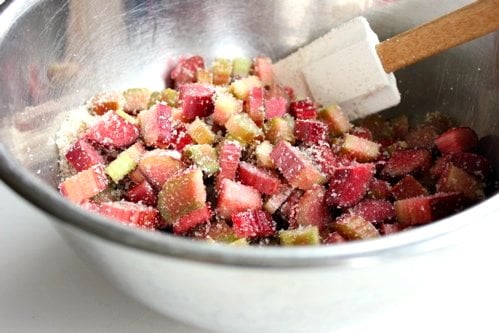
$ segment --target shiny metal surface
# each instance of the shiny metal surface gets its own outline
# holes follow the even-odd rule
[[[324,265],[351,265],[353,261],[372,263],[390,257],[404,257],[446,246],[459,240],[474,223],[491,223],[483,217],[498,212],[499,195],[462,213],[438,223],[383,239],[331,247],[291,249],[235,249],[202,244],[157,233],[134,230],[82,211],[63,200],[54,188],[58,180],[54,134],[65,114],[73,107],[81,104],[95,92],[135,86],[161,87],[163,76],[170,58],[185,53],[202,54],[209,60],[216,56],[226,56],[267,54],[277,59],[290,53],[298,47],[329,30],[332,26],[360,13],[366,16],[382,39],[461,6],[470,1],[430,1],[410,0],[398,2],[372,1],[195,1],[115,0],[104,2],[95,0],[85,1],[28,0],[24,1],[8,1],[0,7],[0,58],[0,169],[2,179],[31,202],[59,220],[106,239],[164,255],[198,261],[245,266],[292,267]],[[499,118],[497,114],[499,77],[497,59],[499,45],[497,32],[398,73],[399,88],[403,94],[402,105],[386,112],[392,114],[404,112],[415,118],[429,111],[440,111],[477,129],[480,135],[488,137],[483,147],[498,166]]]

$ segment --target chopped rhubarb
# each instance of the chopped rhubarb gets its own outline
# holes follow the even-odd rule
[[[107,188],[108,182],[104,169],[104,165],[98,164],[80,172],[73,176],[63,181],[59,186],[60,193],[74,203],[80,204],[96,195]]]
[[[102,117],[85,132],[84,138],[90,142],[97,145],[110,148],[124,148],[134,143],[138,138],[139,132],[138,128],[115,113],[111,111],[102,116]]]
[[[336,231],[335,231],[328,234],[322,238],[322,243],[325,244],[332,244],[343,243],[347,241],[341,234]]]
[[[396,151],[386,163],[381,173],[384,176],[395,178],[427,170],[430,168],[432,159],[430,154],[427,150],[423,149],[410,149],[404,150]]]
[[[208,69],[201,69],[201,68],[197,70],[196,75],[196,81],[197,83],[208,84],[213,84],[214,80],[214,75],[212,71]]]
[[[464,199],[462,195],[458,193],[438,193],[433,195],[416,197],[395,201],[394,206],[398,221],[403,226],[419,225],[428,223],[458,212],[464,208]]]
[[[324,187],[319,185],[314,185],[312,188],[304,192],[299,201],[296,208],[296,220],[297,224],[302,226],[313,225],[323,228],[332,220],[332,216],[327,205],[325,200],[326,196],[326,191]]]
[[[252,65],[252,61],[250,59],[246,58],[235,58],[233,59],[232,68],[232,76],[236,78],[238,78],[247,77],[250,71]]]
[[[382,140],[393,137],[393,130],[389,122],[385,119],[379,114],[372,114],[362,119],[359,124],[362,127],[364,127],[370,130],[373,136],[373,139],[377,141]]]
[[[380,146],[378,143],[353,135],[345,133],[344,135],[344,139],[343,143],[341,147],[341,153],[354,158],[360,162],[368,162],[373,161],[377,159],[380,153]]]
[[[197,226],[210,220],[212,213],[208,206],[204,206],[199,208],[184,215],[177,220],[173,224],[173,229],[175,234],[183,234]]]
[[[170,106],[162,103],[158,103],[151,107],[150,109],[140,112],[138,116],[141,130],[141,135],[146,145],[150,147],[163,148],[168,148],[172,140],[172,110]]]
[[[350,129],[348,133],[357,137],[372,141],[373,140],[373,136],[370,130],[366,128],[358,126],[355,126]]]
[[[227,85],[230,83],[232,71],[232,61],[228,59],[217,58],[219,59],[215,59],[212,67],[213,77],[213,84],[216,85]]]
[[[185,147],[193,143],[193,139],[189,136],[188,131],[185,124],[181,122],[177,122],[174,126],[172,132],[171,144],[171,148],[176,150],[180,152],[182,152]]]
[[[388,235],[392,234],[397,233],[403,230],[403,227],[398,223],[381,223],[379,227],[379,229],[382,235]]]
[[[274,235],[276,231],[276,224],[273,220],[271,215],[267,212],[260,210],[246,210],[232,213],[231,218],[235,234],[238,237],[266,237]]]
[[[471,128],[467,127],[456,127],[448,130],[439,136],[435,140],[435,144],[441,153],[445,154],[467,152],[471,151],[476,147],[478,143],[478,139],[477,135]]]
[[[298,224],[296,219],[297,211],[298,204],[304,192],[298,189],[294,189],[283,204],[281,206],[279,210],[280,214],[288,223],[288,229],[294,229],[298,227]]]
[[[348,160],[334,153],[332,149],[327,145],[308,146],[305,150],[308,155],[314,163],[314,164],[318,166],[321,172],[325,174],[328,181],[335,168],[342,166],[350,164]]]
[[[265,138],[274,144],[282,140],[289,141],[292,145],[295,141],[294,131],[295,123],[292,119],[285,117],[276,117],[278,118],[273,118],[265,124]]]
[[[258,190],[261,193],[270,195],[274,194],[278,191],[280,184],[279,179],[266,170],[261,169],[249,163],[245,162],[240,162],[239,167],[239,177],[242,184],[251,186]]]
[[[179,99],[180,101],[184,119],[191,121],[198,117],[205,117],[211,115],[214,110],[214,103],[213,99],[214,95],[214,89],[206,85],[200,84],[186,84],[179,87]]]
[[[350,213],[362,217],[366,220],[376,225],[380,223],[385,222],[391,221],[395,219],[395,211],[394,207],[392,203],[386,200],[381,200],[365,199],[350,209]]]
[[[221,181],[218,199],[217,208],[218,215],[222,218],[230,218],[232,214],[243,211],[250,210],[258,210],[262,208],[262,200],[259,192],[252,187],[241,184],[228,179],[224,179]]]
[[[223,126],[229,120],[231,116],[242,111],[242,102],[230,94],[226,93],[217,93],[215,100],[213,117],[213,121],[217,124]]]
[[[255,87],[262,87],[262,83],[258,77],[253,75],[236,80],[230,84],[230,90],[235,97],[240,100],[246,100],[248,96],[251,89]]]
[[[320,244],[320,240],[319,229],[317,226],[311,225],[309,226],[303,226],[296,229],[290,230],[283,230],[279,231],[280,244],[284,246],[295,246],[312,245],[316,245]]]
[[[463,152],[450,155],[451,163],[462,169],[468,173],[474,176],[478,177],[483,180],[487,179],[492,173],[492,167],[490,162],[484,156],[472,153]]]
[[[123,101],[121,96],[117,93],[111,92],[113,93],[108,93],[98,94],[93,97],[92,98],[89,103],[89,107],[92,113],[98,115],[102,115],[111,110],[116,111],[122,107]]]
[[[334,228],[340,235],[349,240],[357,240],[375,238],[380,236],[378,231],[373,224],[368,221],[361,216],[353,214],[344,214],[334,222]]]
[[[484,190],[484,183],[478,179],[459,168],[451,164],[442,174],[440,178],[437,183],[436,188],[438,192],[456,192],[461,193],[468,199],[472,201],[477,201],[485,197]]]
[[[123,94],[125,101],[123,108],[124,111],[128,113],[135,114],[140,111],[148,108],[149,103],[151,94],[151,91],[145,88],[133,88],[125,91]]]
[[[406,135],[404,139],[407,144],[408,148],[423,148],[431,150],[435,145],[434,140],[437,138],[438,134],[437,130],[431,125],[427,125],[418,128],[411,131]]]
[[[340,207],[350,207],[358,203],[365,195],[368,189],[374,173],[375,168],[374,164],[368,163],[364,164],[352,164],[348,166],[335,168],[329,183],[329,188],[326,195],[326,200],[329,205]]]
[[[346,116],[338,105],[333,104],[325,108],[320,110],[318,114],[318,118],[327,124],[329,128],[329,133],[334,136],[340,135],[348,131],[353,127],[349,120],[347,116]]]
[[[141,172],[151,184],[157,189],[161,189],[164,183],[171,177],[183,168],[183,164],[181,160],[181,155],[177,151],[157,149],[156,150],[150,151],[144,154],[139,163],[138,167]]]
[[[148,106],[149,108],[153,106],[158,103],[162,103],[161,102],[165,103],[172,108],[177,107],[178,101],[178,94],[176,90],[169,88],[163,90],[160,92],[156,92],[158,91],[151,93],[151,94]]]
[[[188,133],[195,142],[199,144],[212,144],[215,140],[215,135],[211,129],[211,127],[202,120],[197,117],[188,127]]]
[[[297,119],[315,119],[317,116],[317,107],[315,103],[311,100],[309,98],[291,102],[289,108],[289,113]]]
[[[409,120],[407,116],[405,115],[401,115],[394,118],[390,119],[390,124],[393,130],[393,134],[395,138],[400,139],[401,139],[405,138],[409,131]]]
[[[267,168],[274,168],[274,165],[272,159],[270,158],[270,154],[273,150],[273,146],[270,142],[266,140],[257,145],[255,149],[256,161],[257,166]]]
[[[274,214],[286,201],[293,191],[293,189],[287,185],[282,184],[276,193],[268,197],[263,206],[265,210],[271,214]]]
[[[257,138],[261,138],[263,135],[262,131],[246,113],[236,113],[231,116],[225,125],[228,133],[235,139],[243,144],[248,144]]]
[[[102,203],[97,211],[101,214],[119,221],[139,227],[147,229],[155,229],[159,226],[160,220],[158,210],[152,207],[141,204],[122,201],[115,202]]]
[[[241,146],[237,143],[229,141],[225,141],[220,145],[218,154],[219,158],[219,165],[220,171],[217,177],[217,188],[219,184],[220,185],[223,179],[235,180],[236,174],[241,156],[242,152]]]
[[[198,56],[194,56],[189,58],[180,60],[179,62],[170,74],[171,79],[175,82],[176,86],[188,83],[192,83],[196,81],[196,74],[198,69],[204,69],[204,61],[202,57]]]
[[[310,189],[315,184],[321,184],[325,181],[325,177],[313,164],[304,153],[297,148],[292,146],[289,142],[284,141],[280,141],[274,148],[270,156],[277,168],[292,186],[305,190]]]
[[[260,87],[255,87],[251,89],[250,88],[248,97],[244,104],[245,110],[248,114],[251,119],[259,126],[263,124],[265,117],[264,91],[264,88]]]
[[[104,164],[104,159],[96,149],[90,144],[83,139],[79,139],[71,146],[65,155],[66,159],[69,163],[77,172],[85,170],[95,165],[100,164]]]
[[[304,143],[315,144],[325,144],[328,140],[328,126],[324,123],[320,121],[316,120],[302,119],[297,119],[295,125],[295,132],[294,132],[296,139]]]
[[[393,186],[392,191],[393,196],[396,200],[400,200],[412,197],[423,196],[430,194],[427,189],[411,175],[407,175],[398,182],[398,183]]]
[[[258,57],[254,59],[254,70],[255,74],[259,77],[263,85],[268,87],[272,86],[274,79],[274,75],[272,67],[272,61],[270,58],[266,57]]]
[[[207,195],[205,186],[203,182],[203,176],[201,170],[197,169],[189,169],[172,177],[166,181],[158,195],[158,208],[164,221],[168,224],[173,224],[181,218],[201,208],[205,207]]]
[[[137,168],[128,174],[128,178],[135,184],[139,184],[145,180],[146,180],[144,175],[142,173],[139,168]]]
[[[187,148],[185,152],[189,158],[193,161],[193,163],[205,173],[210,176],[217,172],[219,168],[218,158],[216,149],[212,146],[207,144],[201,145],[191,145]]]
[[[145,149],[141,142],[137,142],[118,155],[116,159],[109,163],[105,170],[106,172],[115,183],[117,183],[137,167],[142,155],[145,153]]]
[[[148,182],[144,180],[143,182],[134,186],[127,191],[124,196],[128,201],[137,203],[141,203],[148,206],[156,206],[157,202],[157,195],[152,186]]]
[[[265,109],[265,118],[267,119],[271,119],[276,117],[280,117],[284,116],[285,113],[286,115],[287,107],[287,101],[284,97],[280,96],[276,96],[265,99],[264,103]]]
[[[381,180],[377,178],[373,178],[369,184],[369,188],[366,194],[368,198],[375,199],[390,199],[392,195],[391,190],[391,185],[387,181]]]

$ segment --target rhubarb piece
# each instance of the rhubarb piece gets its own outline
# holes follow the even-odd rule
[[[263,132],[253,121],[246,113],[236,113],[231,116],[225,125],[228,133],[235,139],[243,144],[247,144],[251,143],[254,139],[259,138],[263,136]]]
[[[368,189],[374,173],[375,168],[374,164],[368,163],[364,164],[354,164],[344,167],[339,167],[334,170],[329,184],[329,188],[326,195],[326,201],[330,206],[345,207],[350,207],[358,203],[365,195]]]
[[[251,68],[252,64],[251,60],[247,58],[235,58],[233,59],[232,68],[232,76],[236,78],[238,78],[247,77]]]
[[[138,128],[113,112],[108,112],[104,115],[85,132],[84,139],[94,144],[109,148],[124,148],[134,143],[139,138],[139,132]]]
[[[181,122],[177,122],[174,126],[172,133],[171,145],[170,145],[172,149],[182,152],[185,147],[193,143],[194,142],[188,133],[188,131],[185,124]]]
[[[68,162],[77,172],[85,170],[95,165],[100,164],[104,164],[104,159],[96,149],[91,145],[83,139],[79,139],[71,146],[65,155],[65,157]]]
[[[383,222],[388,222],[394,220],[395,216],[395,210],[393,204],[385,200],[381,200],[365,199],[350,209],[350,213],[354,215],[363,217],[363,218],[371,223],[376,225]]]
[[[391,126],[393,130],[393,134],[395,138],[400,139],[401,139],[405,138],[409,131],[409,120],[407,116],[405,115],[400,115],[389,120]]]
[[[218,199],[217,208],[218,216],[226,219],[230,218],[232,214],[243,211],[250,210],[258,210],[262,208],[262,200],[259,192],[252,187],[238,183],[226,178],[221,181]]]
[[[242,247],[249,246],[250,245],[246,238],[240,238],[228,244],[230,246],[238,247]]]
[[[60,193],[74,203],[80,204],[96,195],[107,188],[108,184],[104,169],[104,165],[99,164],[93,166],[88,169],[81,171],[75,175],[63,181],[59,186]]]
[[[366,194],[368,198],[375,199],[390,199],[392,195],[390,183],[386,182],[386,181],[375,178],[373,178],[369,184],[369,188]]]
[[[106,173],[116,184],[137,167],[142,155],[145,153],[145,149],[141,142],[137,142],[137,143],[128,148],[124,151],[119,154],[116,159],[109,163],[105,170]]]
[[[452,127],[454,127],[454,123],[452,119],[445,115],[439,112],[431,112],[426,114],[424,120],[424,124],[430,125],[436,129],[438,133],[442,133],[446,131]]]
[[[215,140],[215,135],[212,131],[210,126],[206,124],[202,119],[196,118],[196,120],[189,124],[188,129],[188,133],[195,142],[199,144],[212,144]]]
[[[314,184],[321,184],[325,181],[325,177],[312,163],[305,154],[301,152],[298,148],[291,146],[289,142],[284,141],[280,141],[274,148],[270,156],[274,164],[290,184],[294,187],[304,190],[311,189]]]
[[[397,233],[403,230],[403,227],[398,223],[381,223],[379,227],[379,229],[382,235],[384,235],[384,236],[392,234]]]
[[[316,120],[302,119],[297,119],[295,125],[295,130],[294,132],[296,139],[304,143],[315,144],[319,145],[327,142],[328,136],[328,126],[324,123],[320,121]]]
[[[341,234],[336,231],[335,231],[331,233],[330,233],[325,237],[322,239],[322,243],[327,244],[332,244],[343,243],[347,241]]]
[[[302,226],[296,229],[290,230],[280,230],[279,233],[280,244],[284,246],[291,246],[312,245],[316,245],[320,244],[320,239],[319,230],[317,226],[311,225],[309,226]]]
[[[263,124],[265,117],[264,91],[263,87],[255,87],[249,90],[248,97],[244,104],[245,110],[248,114],[251,119],[259,126]]]
[[[213,77],[213,85],[227,85],[231,82],[232,66],[232,61],[228,59],[217,58],[215,59],[212,67]]]
[[[443,133],[435,139],[435,144],[441,153],[445,154],[467,152],[471,151],[476,147],[478,143],[478,139],[477,135],[471,128],[467,127],[456,127],[450,129]]]
[[[92,98],[89,103],[89,107],[92,113],[96,115],[102,115],[109,111],[116,111],[122,107],[123,101],[121,97],[118,93],[112,92],[108,93],[98,94],[93,97]]]
[[[396,151],[392,156],[386,163],[381,173],[384,176],[390,177],[394,178],[404,176],[408,174],[414,174],[419,172],[428,170],[431,165],[431,154],[427,150],[423,149],[409,149],[407,150]]]
[[[150,90],[146,88],[131,88],[123,92],[123,94],[125,101],[123,108],[124,111],[131,114],[135,114],[140,111],[148,108],[148,106],[151,94]]]
[[[341,149],[342,154],[353,157],[360,162],[368,162],[373,161],[377,159],[380,153],[380,145],[372,141],[346,133],[344,136],[344,140]]]
[[[124,119],[128,122],[136,126],[140,125],[139,124],[138,118],[134,116],[127,113],[121,109],[117,109],[116,114]]]
[[[433,126],[427,125],[411,131],[406,135],[404,140],[409,148],[423,148],[431,150],[435,146],[434,141],[438,135],[437,130]]]
[[[334,226],[335,229],[340,235],[349,240],[360,240],[365,239],[376,238],[380,236],[378,231],[373,224],[368,221],[361,216],[353,214],[344,214],[339,218],[335,221]]]
[[[157,202],[157,197],[156,193],[153,188],[148,182],[144,180],[144,181],[134,186],[127,191],[124,195],[125,199],[131,202],[140,203],[149,206],[156,206]]]
[[[217,124],[223,126],[229,120],[231,116],[242,111],[242,102],[238,100],[231,95],[227,93],[217,93],[215,100],[214,108],[213,121]]]
[[[201,170],[197,169],[189,169],[172,177],[166,181],[158,195],[158,208],[164,221],[168,224],[174,224],[181,218],[197,210],[206,206],[206,199],[207,195],[205,186],[203,182],[203,176]]]
[[[263,85],[263,86],[271,87],[274,81],[274,75],[272,67],[272,60],[268,57],[258,57],[254,59],[254,71],[261,81]]]
[[[113,186],[108,186],[108,187],[91,198],[91,200],[89,201],[85,201],[84,204],[81,204],[82,207],[86,205],[89,202],[96,204],[96,206],[100,206],[98,205],[105,202],[110,202],[117,201],[121,200],[123,194],[121,189],[117,188]],[[91,209],[89,210],[95,211],[95,209]]]
[[[434,163],[432,167],[430,168],[429,172],[432,178],[436,179],[440,178],[442,174],[449,166],[452,162],[451,161],[451,155],[444,155],[442,156],[437,158]]]
[[[171,72],[170,75],[171,79],[174,81],[176,86],[180,86],[181,84],[194,83],[196,80],[196,74],[198,69],[202,69],[205,67],[203,58],[199,56],[194,56],[189,58],[180,60],[179,62]]]
[[[291,102],[289,108],[289,113],[297,119],[313,119],[317,118],[317,107],[315,103],[308,98],[300,100]]]
[[[274,168],[274,165],[272,159],[270,158],[270,154],[273,150],[273,146],[270,142],[265,140],[266,141],[264,141],[257,145],[256,150],[255,148],[256,162],[257,166],[265,168]]]
[[[281,185],[276,193],[267,198],[267,199],[264,204],[264,209],[271,214],[274,214],[286,201],[293,191],[294,190],[290,187],[286,185]]]
[[[246,100],[248,96],[251,89],[255,87],[262,87],[262,83],[258,77],[254,76],[249,76],[236,80],[230,84],[230,90],[235,97],[240,100]]]
[[[400,200],[412,197],[423,196],[430,194],[427,189],[411,175],[407,175],[398,182],[398,183],[393,186],[392,191],[393,196],[396,200]]]
[[[173,108],[178,106],[178,92],[175,90],[170,88],[166,88],[168,89],[165,89],[160,92],[155,92],[151,93],[150,99],[148,105],[149,108],[153,106],[158,103],[162,102]]]
[[[301,226],[314,225],[320,228],[324,227],[333,219],[325,200],[326,192],[325,187],[318,185],[314,185],[312,188],[304,192],[299,201],[296,208],[296,223]]]
[[[346,159],[334,153],[331,148],[327,145],[317,145],[308,147],[305,150],[308,155],[314,163],[314,164],[318,166],[320,171],[325,174],[328,181],[335,168],[342,166],[350,164]]]
[[[121,201],[116,202],[109,202],[101,204],[98,210],[99,213],[106,216],[133,226],[148,229],[156,229],[159,225],[159,213],[157,209],[151,207],[136,203]]]
[[[357,137],[372,141],[373,140],[373,136],[370,130],[366,128],[358,126],[355,126],[350,129],[348,133]]]
[[[395,210],[399,223],[404,227],[409,226],[426,224],[458,212],[464,208],[464,199],[462,195],[458,193],[439,193],[429,196],[415,197],[396,201],[394,204]]]
[[[393,138],[393,130],[389,122],[385,119],[379,114],[372,114],[362,119],[359,124],[362,127],[364,127],[370,130],[372,134],[375,141],[380,141],[389,138]]]
[[[187,232],[197,226],[210,220],[212,215],[211,211],[207,205],[192,211],[182,216],[177,220],[173,224],[173,229],[175,234],[183,234]]]
[[[214,80],[214,75],[212,71],[208,69],[201,69],[201,68],[197,70],[196,75],[196,81],[197,83],[208,84],[213,84]]]
[[[318,118],[327,124],[329,129],[329,133],[333,136],[337,136],[342,134],[348,131],[352,128],[352,124],[349,121],[347,116],[346,116],[338,105],[334,104],[320,110],[318,114]]]
[[[217,177],[217,186],[220,185],[223,179],[235,180],[237,170],[239,165],[239,161],[242,153],[242,149],[240,145],[234,142],[229,141],[225,140],[227,141],[222,142],[219,148],[218,157],[219,155],[219,165],[220,171]]]
[[[213,175],[215,173],[219,170],[218,158],[216,149],[208,144],[201,145],[191,145],[186,149],[186,153],[188,157],[192,160],[194,164],[209,176]]]
[[[271,97],[264,100],[265,112],[265,118],[267,119],[271,119],[277,117],[281,117],[285,115],[287,110],[287,101],[284,97],[280,96],[273,96],[275,97]]]
[[[214,95],[214,91],[211,87],[201,84],[186,84],[179,87],[179,98],[184,119],[191,121],[198,117],[206,117],[213,113],[214,109],[214,103],[213,99]]]
[[[482,180],[486,180],[491,175],[492,171],[492,167],[490,162],[484,156],[472,153],[463,152],[461,153],[457,153],[450,155],[450,159],[453,164],[458,167],[462,169],[468,173],[481,179]]]
[[[259,168],[249,163],[245,162],[239,162],[239,177],[242,184],[251,186],[258,190],[259,192],[264,194],[271,195],[277,193],[280,185],[279,179],[271,174],[267,171]]]
[[[141,136],[147,146],[159,148],[168,148],[172,140],[172,117],[171,119],[172,109],[167,104],[158,103],[151,107],[150,109],[140,112],[138,116],[141,130]]]
[[[295,188],[283,204],[281,206],[279,210],[280,214],[288,223],[288,229],[294,229],[299,227],[296,219],[297,215],[297,211],[298,205],[302,196],[304,192]]]
[[[294,120],[290,117],[279,117],[277,118],[273,118],[265,124],[265,138],[274,144],[282,140],[290,142],[293,145],[295,141],[294,130],[295,124]]]
[[[274,235],[276,231],[276,224],[273,220],[271,215],[267,212],[260,210],[247,210],[245,211],[235,212],[231,215],[231,219],[233,223],[234,232],[236,236],[241,238],[250,237],[266,237]]]
[[[407,150],[409,148],[407,143],[404,141],[396,141],[388,146],[382,147],[382,152],[380,156],[380,158],[384,159],[388,159],[390,157],[397,151],[403,150]]]
[[[177,151],[157,149],[156,150],[150,151],[144,154],[139,163],[138,168],[140,171],[155,188],[159,190],[168,179],[183,168],[183,164],[181,161],[181,155]]]
[[[437,183],[436,188],[438,192],[454,192],[461,193],[468,199],[472,201],[477,201],[485,198],[484,189],[484,183],[461,169],[453,165],[449,165],[443,173]]]

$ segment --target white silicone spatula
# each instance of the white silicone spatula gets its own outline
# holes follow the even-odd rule
[[[495,31],[499,29],[499,0],[479,0],[469,5],[430,22],[395,36],[380,43],[378,37],[371,29],[366,19],[362,17],[355,18],[332,30],[325,35],[274,64],[274,71],[278,82],[293,87],[297,96],[312,96],[318,103],[325,105],[336,103],[340,105],[352,120],[397,105],[401,100],[393,72],[451,48]]]

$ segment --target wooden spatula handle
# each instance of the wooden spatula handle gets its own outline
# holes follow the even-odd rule
[[[384,68],[387,73],[394,72],[407,66],[456,46],[498,30],[499,30],[499,0],[479,0],[471,4],[448,14],[428,23],[402,33],[384,41],[377,45],[377,52],[380,58]]]

